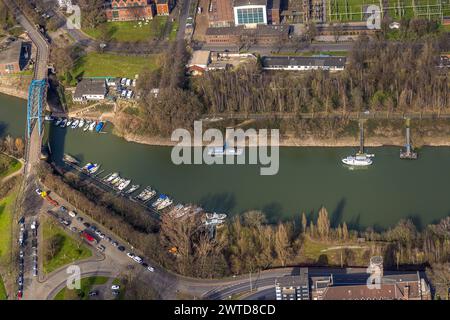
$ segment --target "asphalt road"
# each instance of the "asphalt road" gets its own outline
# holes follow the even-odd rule
[[[189,14],[190,0],[181,0],[183,1],[182,6],[180,10],[179,21],[179,29],[177,33],[177,40],[184,40],[185,35],[186,23]]]

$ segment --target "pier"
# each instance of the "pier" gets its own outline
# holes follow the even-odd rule
[[[400,159],[406,159],[415,160],[418,158],[418,154],[415,152],[413,150],[410,139],[410,120],[408,117],[406,120],[406,135],[405,148],[400,150]]]

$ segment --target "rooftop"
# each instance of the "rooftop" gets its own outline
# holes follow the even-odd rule
[[[191,60],[189,61],[189,65],[208,65],[210,58],[211,52],[206,50],[196,50],[195,52],[194,50]]]
[[[242,6],[255,5],[267,5],[267,0],[234,0],[234,2],[233,6],[236,7]]]
[[[207,28],[206,35],[217,35],[215,36],[224,35],[231,35],[252,34],[258,36],[267,36],[274,35],[274,36],[283,34],[289,32],[289,26],[285,25],[264,25],[260,24],[255,28],[246,28],[242,25],[230,27]]]
[[[279,56],[271,56],[267,57],[263,57],[263,67],[278,66],[308,66],[315,67],[313,66],[322,67],[344,67],[346,62],[346,57],[325,56],[309,57],[301,57]]]
[[[82,79],[77,85],[74,96],[75,99],[79,98],[80,99],[85,95],[103,95],[107,92],[105,80],[101,79]]]
[[[22,41],[14,41],[9,47],[2,51],[0,51],[0,63],[8,64],[11,63],[19,62],[21,56],[22,46]]]

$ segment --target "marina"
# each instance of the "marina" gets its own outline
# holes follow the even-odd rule
[[[280,147],[280,170],[276,176],[259,176],[259,165],[174,165],[171,160],[171,147],[145,145],[126,141],[112,134],[87,134],[80,129],[63,129],[46,121],[45,133],[52,150],[52,161],[59,165],[65,165],[64,154],[68,154],[77,159],[82,167],[89,162],[102,164],[95,177],[96,181],[111,173],[116,172],[132,181],[125,192],[133,185],[141,185],[131,196],[137,197],[148,185],[167,194],[177,203],[194,203],[210,212],[225,213],[230,217],[240,214],[248,210],[262,210],[270,221],[292,219],[304,212],[308,216],[324,205],[327,209],[333,225],[345,221],[349,226],[361,229],[371,226],[377,228],[385,228],[395,225],[400,219],[412,218],[420,227],[449,215],[450,199],[447,194],[450,187],[450,147],[421,147],[419,161],[400,161],[398,145],[372,148],[368,152],[376,155],[372,165],[354,170],[342,163],[341,159],[355,153],[355,147]],[[22,100],[0,95],[0,134],[23,138],[26,118],[26,103]],[[159,196],[150,192],[146,207]],[[102,183],[105,189],[117,194],[117,190]],[[110,132],[113,126],[109,124],[101,132]],[[141,205],[142,201],[133,200]]]
[[[74,118],[57,118],[50,116],[45,116],[45,120],[48,122],[52,122],[55,127],[75,129],[80,129],[85,132],[89,130],[91,132],[95,130],[96,133],[101,133],[104,128],[105,128],[106,122],[102,121],[80,119]]]

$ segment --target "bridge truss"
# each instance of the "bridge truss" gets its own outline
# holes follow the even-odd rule
[[[47,87],[47,82],[44,78],[43,80],[33,80],[30,85],[29,90],[28,96],[27,111],[27,130],[28,138],[30,138],[33,131],[37,122],[39,132],[39,136],[41,136],[43,131],[43,127],[42,126],[43,120],[42,116],[43,110],[45,104]]]

